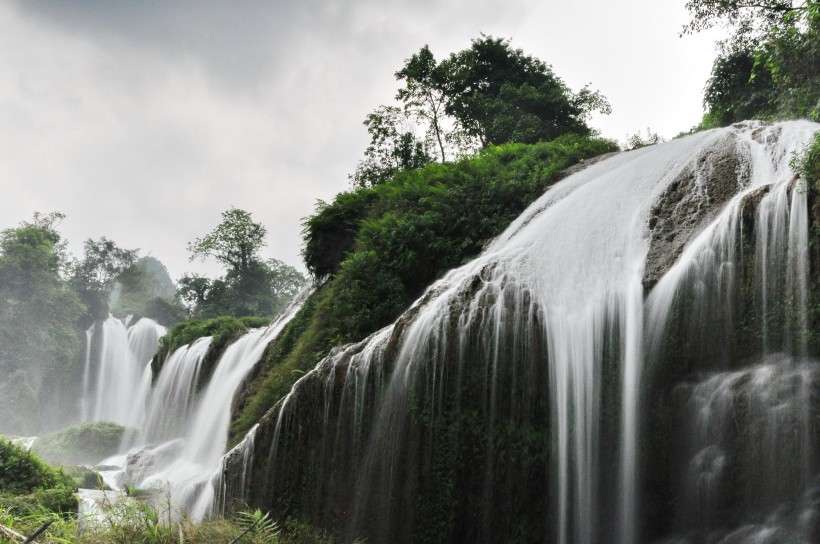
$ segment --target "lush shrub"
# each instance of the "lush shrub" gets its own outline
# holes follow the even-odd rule
[[[105,422],[91,422],[77,425],[52,433],[37,438],[30,450],[49,463],[63,465],[95,464],[118,452],[120,444],[126,429],[122,426],[115,423]]]
[[[77,500],[74,494],[77,488],[72,478],[61,471],[47,465],[33,454],[13,445],[0,437],[0,507],[17,512],[21,515],[26,515],[32,511],[45,509],[54,512],[68,512],[77,508]]]
[[[793,162],[792,166],[800,176],[816,190],[820,192],[820,131],[816,132],[812,141],[800,155],[796,157]]]
[[[768,12],[768,18],[763,25],[740,25],[713,64],[713,71],[705,89],[704,102],[707,112],[700,128],[710,128],[748,119],[807,118],[820,121],[820,1],[808,0],[797,10],[766,10],[764,6],[746,6],[746,15],[753,17],[754,9],[761,8],[760,16]],[[762,29],[757,34],[751,30],[756,27]]]
[[[401,172],[391,180],[371,188],[362,188],[338,195],[334,202],[319,204],[316,214],[305,221],[303,254],[308,268],[321,285],[268,350],[264,368],[252,381],[231,425],[230,442],[235,444],[262,415],[290,390],[292,384],[338,344],[360,340],[396,319],[436,278],[477,255],[488,240],[500,234],[525,208],[563,175],[564,170],[584,159],[617,150],[617,145],[611,141],[568,134],[547,143],[491,146],[477,156],[446,164],[435,163],[418,170]]]
[[[321,206],[316,215],[305,222],[305,256],[309,270],[335,276],[331,285],[329,325],[332,329],[331,337],[343,341],[358,340],[393,321],[432,281],[478,254],[487,240],[497,235],[570,166],[583,159],[617,149],[610,141],[568,134],[548,142],[492,146],[476,156],[451,164],[432,164],[422,169],[402,172],[391,181],[374,187],[340,195],[333,204]],[[339,239],[339,232],[348,233],[341,250],[324,254],[322,262],[316,260],[315,248],[332,247]],[[349,235],[356,228],[355,238]]]

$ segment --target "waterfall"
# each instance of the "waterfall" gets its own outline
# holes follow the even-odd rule
[[[136,487],[162,489],[167,493],[174,515],[187,515],[198,520],[219,506],[212,503],[221,498],[219,478],[227,439],[232,403],[240,386],[261,358],[269,343],[278,336],[298,311],[310,291],[306,290],[296,298],[289,308],[268,327],[250,330],[225,348],[215,365],[212,376],[206,384],[202,384],[203,366],[211,344],[211,337],[200,338],[175,350],[163,364],[154,386],[150,388],[150,359],[145,363],[149,378],[145,398],[146,410],[134,412],[139,433],[130,450],[102,462],[108,469],[102,475],[112,488],[119,488],[127,483]],[[137,330],[130,338],[135,348],[128,350],[135,359],[139,353],[148,354],[149,348],[141,351],[136,347],[145,345],[145,336],[150,336],[150,331]],[[246,464],[252,462],[253,436],[251,432],[242,442],[247,449]],[[232,455],[241,450],[235,449],[225,455]]]
[[[154,386],[145,419],[140,426],[139,443],[149,444],[180,437],[189,422],[194,406],[196,389],[203,360],[210,346],[211,337],[201,337],[191,344],[177,348],[165,362]]]
[[[144,318],[127,328],[123,321],[109,316],[88,337],[84,376],[83,419],[90,421],[109,421],[136,428],[143,416],[145,397],[150,387],[150,361],[157,349],[159,338],[165,334],[165,328],[150,319]],[[93,335],[99,335],[99,348],[96,359],[92,360]],[[95,372],[96,378],[91,377]]]
[[[731,331],[758,331],[754,352],[761,356],[785,350],[797,356],[805,352],[807,283],[807,210],[804,193],[794,187],[788,161],[818,127],[806,121],[768,126],[756,122],[701,133],[609,158],[563,180],[544,194],[477,258],[436,282],[396,324],[328,356],[264,417],[255,435],[255,469],[265,482],[248,500],[280,512],[300,508],[319,523],[344,527],[347,541],[363,536],[378,542],[452,539],[451,531],[472,542],[495,542],[510,537],[510,531],[525,530],[523,539],[580,544],[641,541],[674,531],[671,499],[651,501],[651,493],[666,494],[653,471],[675,461],[677,438],[700,448],[686,464],[699,468],[708,488],[728,462],[719,445],[688,436],[685,426],[665,427],[656,414],[654,393],[669,398],[693,371],[728,372],[740,355]],[[668,443],[648,440],[658,427],[676,437]],[[803,367],[796,363],[777,371],[787,376]],[[530,526],[504,525],[521,518]]]
[[[782,355],[768,357],[760,364],[744,370],[714,374],[687,388],[684,412],[689,422],[687,432],[689,465],[683,473],[681,523],[701,538],[707,534],[714,534],[726,524],[726,504],[737,503],[744,514],[742,534],[770,535],[761,542],[799,541],[801,536],[808,536],[803,518],[810,520],[817,517],[816,506],[803,500],[813,491],[810,454],[814,431],[809,410],[813,386],[820,375],[820,364],[801,361]],[[738,489],[738,481],[745,482],[746,489]],[[757,523],[754,519],[763,514]]]
[[[91,326],[86,332],[86,340],[84,356],[83,386],[83,395],[81,401],[81,421],[88,421],[90,416],[89,412],[90,410],[89,406],[91,401],[90,395],[91,365],[91,357],[92,341],[94,326]]]
[[[224,455],[221,461],[219,469],[212,479],[212,486],[214,490],[214,496],[209,514],[225,515],[229,495],[228,484],[225,477],[229,460],[238,457],[241,468],[236,481],[231,483],[235,486],[232,490],[232,497],[244,505],[246,498],[250,472],[253,464],[256,432],[260,425],[256,424],[250,429],[241,442]]]
[[[676,514],[676,530],[697,539],[723,537],[732,542],[812,541],[811,524],[784,517],[818,519],[820,508],[807,499],[813,491],[818,468],[812,452],[816,446],[817,426],[811,416],[819,365],[807,359],[809,261],[807,190],[794,180],[787,160],[817,128],[810,123],[792,123],[743,132],[751,172],[750,181],[730,202],[725,212],[699,235],[652,292],[647,302],[650,327],[647,331],[652,375],[668,374],[684,381],[674,395],[688,397],[683,403],[688,418],[681,446],[686,455],[676,461],[684,480],[673,485],[683,506]],[[731,511],[741,526],[734,531],[725,516]],[[702,381],[692,387],[684,369]],[[697,339],[697,343],[681,345],[681,338]]]

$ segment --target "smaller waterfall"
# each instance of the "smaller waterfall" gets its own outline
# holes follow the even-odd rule
[[[116,467],[103,473],[107,483],[117,489],[127,483],[139,488],[161,489],[166,492],[175,515],[183,512],[195,519],[200,519],[215,510],[214,500],[220,501],[224,495],[220,478],[224,458],[245,448],[247,467],[252,461],[255,428],[239,446],[224,456],[232,403],[239,387],[262,357],[266,348],[282,331],[299,310],[307,295],[307,290],[269,327],[251,330],[229,345],[219,358],[209,382],[204,387],[199,383],[204,361],[211,343],[211,337],[203,337],[174,351],[163,365],[152,391],[148,389],[145,397],[147,406],[141,419],[137,423],[141,431],[129,453],[111,457],[103,463]],[[134,359],[146,337],[150,338],[150,330],[136,330],[132,338],[135,348],[129,351]],[[150,364],[146,362],[145,367],[150,378]]]
[[[81,421],[88,421],[90,415],[89,413],[91,400],[90,395],[91,387],[90,383],[91,377],[91,357],[92,341],[94,326],[92,325],[86,332],[86,339],[84,365],[83,380],[83,396],[81,400]]]
[[[243,502],[247,499],[247,490],[248,476],[253,465],[256,433],[260,425],[256,424],[250,429],[241,442],[224,455],[221,461],[219,469],[212,480],[212,486],[214,490],[214,497],[210,515],[225,515],[229,494],[227,489],[228,483],[226,479],[226,475],[228,460],[235,457],[239,459],[241,467],[237,480],[231,484],[236,486],[230,496]]]
[[[190,344],[178,348],[165,362],[154,387],[145,419],[140,428],[138,443],[149,444],[182,436],[194,409],[195,394],[202,363],[211,342],[211,337],[202,337]]]
[[[820,364],[795,359],[782,354],[768,356],[761,364],[740,371],[715,374],[688,388],[684,413],[689,424],[688,466],[684,474],[681,525],[703,538],[728,525],[727,511],[744,521],[743,534],[772,535],[753,542],[784,542],[801,535],[811,542],[809,521],[817,520],[820,510],[809,500],[815,486],[811,460],[818,427],[810,411],[812,392],[820,376]]]
[[[129,328],[122,320],[110,317],[95,328],[90,329],[87,336],[86,357],[83,386],[84,390],[82,402],[83,412],[83,421],[109,421],[132,427],[138,426],[144,416],[145,398],[150,390],[151,378],[150,361],[156,351],[160,337],[165,334],[166,329],[152,320],[143,317]],[[99,335],[97,354],[93,354],[95,339]]]

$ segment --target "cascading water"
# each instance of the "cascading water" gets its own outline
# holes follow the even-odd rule
[[[156,351],[159,339],[167,330],[150,319],[143,318],[129,328],[119,319],[110,317],[98,325],[97,330],[89,335],[84,376],[84,390],[82,402],[84,420],[113,422],[135,428],[142,420],[145,397],[150,387],[150,361]],[[92,344],[94,334],[100,334],[99,349],[96,358],[92,357]]]
[[[234,483],[236,487],[231,490],[231,496],[241,501],[245,502],[248,485],[248,479],[254,456],[256,432],[258,428],[258,423],[250,429],[241,442],[224,455],[221,461],[219,469],[211,480],[214,493],[210,514],[222,515],[226,514],[227,498],[229,494],[225,478],[226,468],[229,458],[239,458],[242,467],[237,479]]]
[[[617,155],[559,182],[514,222],[480,257],[437,282],[396,324],[325,359],[264,417],[256,431],[252,469],[264,482],[244,492],[251,503],[281,512],[300,511],[318,523],[345,528],[348,541],[363,535],[377,542],[464,540],[490,542],[509,540],[573,543],[635,542],[662,537],[674,531],[674,486],[656,475],[674,465],[676,439],[701,446],[686,466],[702,467],[704,486],[720,478],[722,449],[716,426],[708,438],[686,437],[682,429],[658,417],[655,393],[670,396],[692,371],[726,372],[739,360],[726,331],[755,329],[762,337],[750,352],[805,351],[807,283],[807,225],[805,197],[790,184],[789,157],[818,129],[816,124],[797,122],[768,127],[754,124],[701,133],[654,147]],[[734,319],[748,315],[737,301],[753,298],[758,317],[741,327]],[[685,338],[688,361],[678,366],[664,359]],[[737,278],[748,259],[743,253],[756,253],[758,265]],[[245,474],[247,467],[236,458],[227,467],[228,474]],[[753,229],[759,245],[737,242]],[[743,206],[759,190],[760,206]],[[788,341],[784,323],[791,323],[797,332]],[[644,288],[655,288],[644,303]],[[763,400],[769,393],[753,390]]]
[[[134,446],[126,453],[115,456],[103,462],[109,468],[101,474],[109,485],[117,489],[127,483],[140,488],[160,488],[166,490],[175,515],[184,512],[196,520],[210,513],[218,482],[211,482],[221,469],[233,399],[239,387],[262,356],[267,346],[279,334],[298,311],[306,295],[306,291],[269,327],[251,330],[227,347],[215,365],[212,376],[206,385],[200,384],[204,361],[211,343],[211,337],[201,338],[174,351],[164,363],[153,388],[146,395],[146,411],[137,425],[140,431]],[[243,443],[254,445],[251,434]]]
[[[811,497],[820,468],[812,452],[818,445],[817,421],[812,415],[820,365],[805,358],[808,352],[809,229],[807,193],[788,168],[788,158],[818,127],[807,122],[773,127],[754,126],[745,134],[751,169],[749,183],[730,203],[725,212],[698,236],[651,294],[647,302],[650,327],[648,331],[653,397],[683,397],[686,433],[678,440],[685,457],[673,461],[683,481],[669,483],[684,506],[675,512],[676,530],[694,542],[707,541],[757,543],[812,542],[819,537],[820,504]],[[668,396],[657,386],[678,380],[684,382]],[[702,381],[692,387],[687,372]],[[664,423],[652,422],[656,432]]]
[[[140,427],[139,443],[152,444],[182,436],[192,414],[196,390],[203,360],[211,343],[211,337],[202,337],[190,344],[178,348],[164,363],[152,392],[145,419]]]
[[[688,398],[683,412],[690,422],[687,432],[689,464],[683,475],[681,523],[699,540],[712,541],[723,532],[733,533],[736,540],[770,543],[811,541],[813,527],[820,513],[811,498],[815,476],[812,467],[813,426],[810,411],[812,388],[820,374],[820,365],[794,359],[781,354],[767,357],[761,364],[739,371],[715,374],[692,386],[684,388]],[[728,531],[726,513],[732,510],[743,512],[742,527]]]

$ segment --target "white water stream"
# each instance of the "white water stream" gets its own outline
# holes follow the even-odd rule
[[[110,317],[102,325],[99,369],[95,389],[85,393],[95,399],[92,419],[118,422],[139,429],[135,439],[123,443],[127,450],[101,462],[101,473],[107,485],[116,490],[127,484],[135,487],[162,490],[177,515],[183,512],[197,520],[211,511],[214,494],[212,479],[220,467],[226,443],[232,402],[240,385],[262,356],[267,346],[284,328],[302,305],[304,293],[278,318],[268,327],[251,330],[227,347],[215,365],[208,383],[201,383],[202,365],[211,342],[211,337],[201,338],[174,351],[165,362],[159,375],[152,386],[151,359],[157,348],[159,338],[166,330],[146,318],[128,328],[120,321]],[[88,509],[96,496],[87,495]]]

